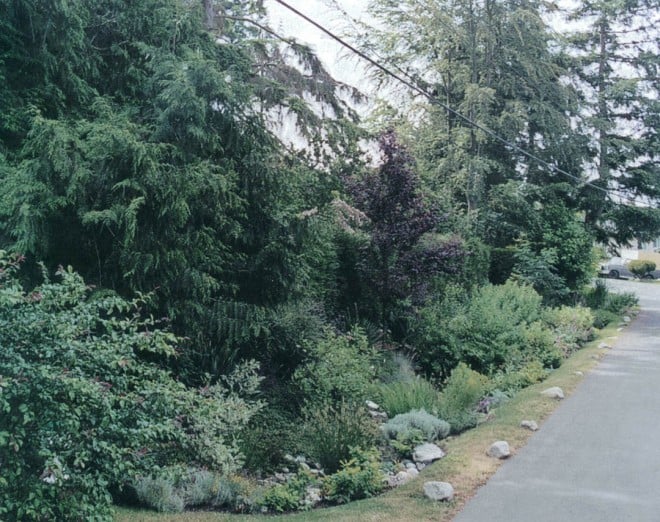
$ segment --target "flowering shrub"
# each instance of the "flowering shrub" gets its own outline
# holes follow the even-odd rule
[[[59,269],[60,282],[45,281],[40,287],[26,293],[17,280],[18,261],[0,252],[0,475],[0,520],[111,520],[111,492],[139,475],[151,473],[163,466],[181,463],[203,466],[230,473],[240,465],[240,455],[230,440],[260,406],[259,402],[243,399],[254,392],[258,384],[254,366],[244,367],[224,382],[198,390],[188,389],[155,363],[146,362],[146,357],[174,357],[178,339],[151,318],[140,317],[141,298],[130,302],[115,296],[92,297],[82,278],[70,270]]]

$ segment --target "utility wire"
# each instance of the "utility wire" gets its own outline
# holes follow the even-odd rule
[[[544,160],[502,137],[490,129],[476,122],[442,102],[438,98],[416,84],[417,80],[401,69],[397,67],[407,79],[401,76],[372,58],[306,15],[282,0],[274,0],[279,4],[318,29],[331,38],[378,69],[426,98],[432,103],[441,107],[448,113],[456,117],[471,126],[483,132],[503,144],[544,166],[550,170],[561,174],[577,182],[609,195],[611,191],[607,188],[601,187],[572,174]],[[618,194],[617,197],[635,204],[636,200],[630,197],[624,197]]]

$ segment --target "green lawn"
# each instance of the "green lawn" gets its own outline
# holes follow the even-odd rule
[[[515,452],[524,445],[532,433],[519,427],[521,419],[536,420],[542,428],[542,422],[556,407],[559,402],[541,396],[540,391],[551,386],[560,386],[568,396],[584,377],[576,374],[577,370],[585,373],[592,368],[604,354],[606,350],[597,348],[600,342],[606,340],[611,343],[617,334],[615,325],[599,332],[598,338],[573,355],[544,382],[530,387],[518,393],[514,398],[495,410],[488,420],[475,429],[445,440],[441,444],[447,452],[446,457],[423,470],[420,476],[406,485],[375,498],[351,503],[347,505],[288,515],[270,516],[266,518],[287,521],[412,521],[449,521],[475,492],[496,470],[501,462],[486,456],[486,450],[495,440],[508,440],[515,459]],[[244,515],[235,515],[213,512],[188,512],[181,514],[161,514],[148,511],[117,509],[116,522],[179,522],[264,521],[266,516]],[[429,480],[440,480],[452,483],[456,492],[456,498],[450,503],[437,503],[427,500],[422,493],[423,483]]]

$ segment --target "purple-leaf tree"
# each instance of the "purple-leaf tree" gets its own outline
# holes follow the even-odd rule
[[[383,162],[379,168],[359,180],[347,179],[347,187],[356,205],[370,220],[371,243],[369,249],[363,252],[361,271],[376,295],[380,323],[383,329],[387,329],[396,319],[394,312],[398,303],[407,300],[413,303],[422,301],[427,297],[429,280],[438,273],[457,273],[465,254],[460,239],[440,240],[433,234],[438,226],[445,218],[439,211],[430,207],[421,195],[419,188],[420,182],[415,170],[414,160],[397,139],[394,131],[389,130],[382,134],[379,141]]]

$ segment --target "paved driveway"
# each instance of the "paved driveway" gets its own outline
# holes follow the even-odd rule
[[[660,285],[625,281],[608,281],[608,286],[617,291],[635,291],[640,298],[642,311],[632,325],[620,335],[613,348],[594,370],[588,374],[573,395],[564,400],[530,440],[512,459],[506,462],[453,521],[462,522],[660,522]]]

